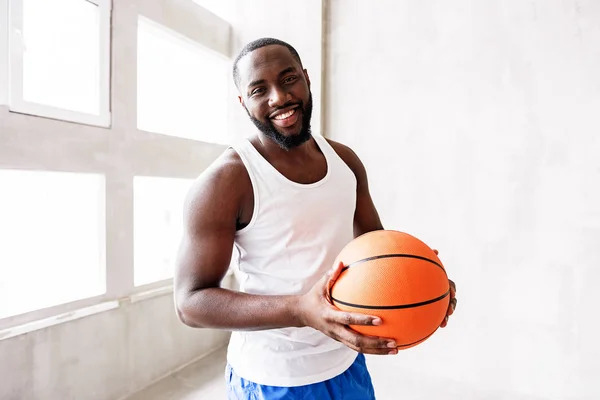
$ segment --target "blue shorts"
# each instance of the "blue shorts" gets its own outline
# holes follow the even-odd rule
[[[375,400],[375,396],[371,378],[366,366],[364,354],[359,353],[354,363],[343,373],[326,381],[303,386],[287,387],[260,385],[239,377],[228,363],[225,375],[228,400],[355,400]]]

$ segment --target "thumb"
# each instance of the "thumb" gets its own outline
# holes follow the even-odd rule
[[[330,295],[331,289],[342,272],[345,267],[342,261],[338,263],[334,264],[333,268],[329,270],[325,277],[325,288],[324,286],[326,298],[330,301]]]

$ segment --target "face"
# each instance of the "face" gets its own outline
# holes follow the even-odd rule
[[[286,47],[278,45],[270,45],[253,51],[241,59],[238,64],[238,68],[240,79],[239,87],[240,93],[239,99],[255,126],[266,136],[274,141],[282,148],[287,150],[296,147],[310,139],[310,122],[312,111],[312,96],[310,90],[310,83],[307,73]]]

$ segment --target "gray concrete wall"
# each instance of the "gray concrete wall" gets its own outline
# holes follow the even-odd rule
[[[226,23],[220,23],[189,1],[169,0],[113,1],[112,64],[112,102],[113,124],[111,130],[11,113],[0,105],[0,168],[32,169],[102,173],[106,175],[107,237],[107,276],[112,282],[106,295],[42,311],[44,316],[70,311],[102,301],[119,300],[118,308],[5,339],[0,340],[0,400],[59,399],[117,399],[132,393],[226,343],[229,333],[187,328],[178,321],[174,313],[172,295],[168,293],[131,303],[130,297],[133,279],[133,176],[139,175],[194,178],[221,153],[225,147],[139,131],[136,126],[136,15],[141,14],[204,44],[217,51],[231,55],[247,42],[262,36],[272,36],[287,40],[298,48],[311,75],[315,98],[320,97],[321,51],[321,1],[313,0],[293,9],[280,1],[266,0],[251,3],[237,0],[229,22],[236,28],[230,29]],[[224,129],[233,130],[235,137],[246,136],[253,127],[237,102],[233,84],[230,88],[230,119],[222,122]],[[32,321],[32,314],[10,318],[11,324]],[[320,110],[315,110],[317,122]]]
[[[172,294],[168,294],[139,302],[122,304],[119,308],[0,341],[0,400],[65,399],[119,399],[138,390],[223,345],[229,337],[227,333],[209,330],[196,330],[183,326],[174,313]]]
[[[102,173],[106,176],[107,270],[110,291],[103,296],[8,319],[11,326],[30,321],[32,317],[59,314],[100,302],[118,299],[118,308],[0,340],[0,400],[59,399],[117,399],[140,389],[170,372],[225,344],[229,333],[187,328],[175,317],[172,296],[170,292],[131,303],[133,276],[133,176],[140,175],[194,178],[220,153],[224,147],[138,131],[136,125],[136,55],[137,17],[139,12],[218,51],[229,52],[230,32],[227,23],[215,21],[211,15],[194,5],[171,1],[114,2],[112,36],[112,76],[111,89],[113,124],[110,130],[12,113],[0,105],[0,168],[31,169]]]
[[[592,400],[600,398],[600,351],[596,288],[600,275],[600,56],[600,2],[590,0],[472,1],[332,0],[327,35],[326,134],[352,146],[366,164],[375,201],[386,227],[410,232],[440,250],[440,256],[458,287],[459,306],[447,329],[438,332],[427,343],[386,359],[370,360],[377,365],[376,387],[388,387],[393,380],[395,398],[528,399]]]

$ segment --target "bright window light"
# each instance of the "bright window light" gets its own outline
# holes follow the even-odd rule
[[[234,14],[233,15],[235,3],[236,2],[227,0],[193,0],[194,2],[203,7],[224,20],[231,22],[233,18]]]
[[[0,0],[0,105],[4,105],[8,104],[8,28],[8,0]]]
[[[138,24],[137,125],[140,130],[214,143],[226,144],[230,142],[227,131],[228,88],[230,77],[230,67],[228,59],[180,35],[145,18],[139,17]]]
[[[23,57],[23,100],[70,110],[93,114],[99,114],[99,13],[97,5],[81,0],[23,0],[23,35],[25,47]]]
[[[11,39],[10,64],[10,107],[12,111],[70,121],[105,126],[110,124],[109,110],[110,20],[110,0],[10,0],[11,21],[10,32]]]
[[[0,186],[2,190],[0,197],[0,318],[6,317],[99,295],[105,293],[105,234],[104,179],[102,175],[89,174],[31,171],[0,170]]]
[[[173,277],[175,259],[183,230],[183,204],[193,180],[183,179],[136,176],[134,180],[134,284],[138,286],[171,278]]]

